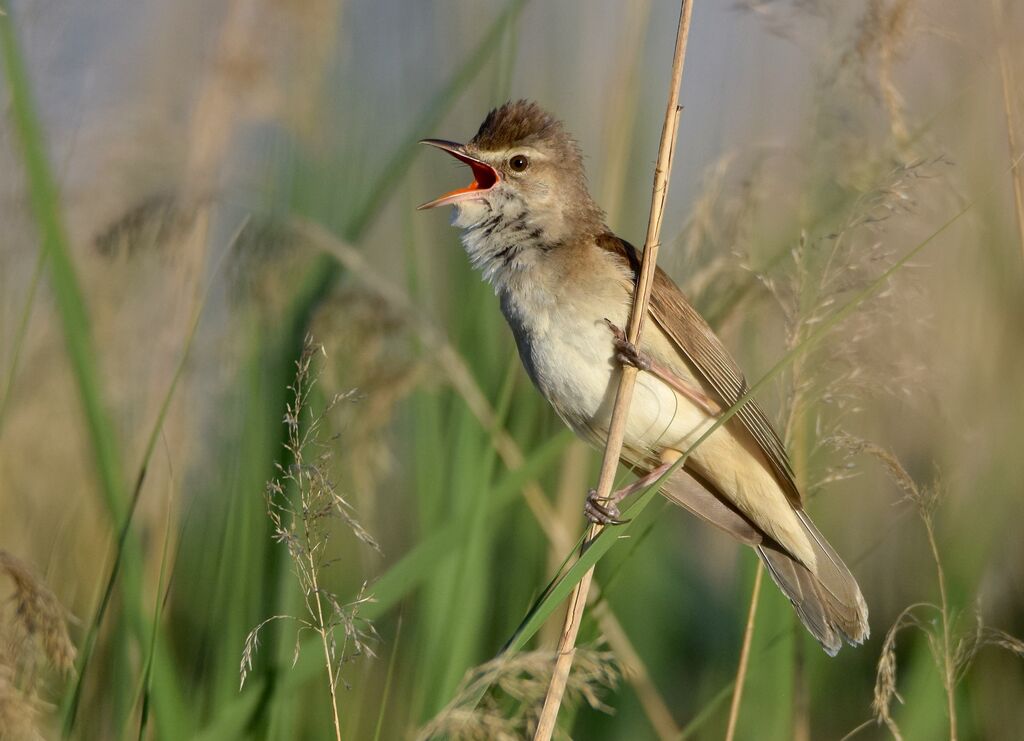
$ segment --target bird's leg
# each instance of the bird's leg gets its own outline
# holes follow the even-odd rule
[[[618,503],[628,496],[647,488],[663,475],[673,463],[674,459],[660,465],[647,474],[627,486],[609,494],[607,498],[598,498],[596,489],[589,489],[584,509],[585,515],[590,522],[605,525],[620,525],[629,522],[619,519],[620,513]]]
[[[609,320],[604,319],[614,336],[613,342],[616,352],[616,359],[623,364],[631,365],[642,371],[648,372],[693,402],[710,416],[717,416],[722,411],[718,404],[697,387],[681,378],[671,370],[660,364],[630,341],[622,330]]]

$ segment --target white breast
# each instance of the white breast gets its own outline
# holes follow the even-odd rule
[[[604,321],[605,316],[620,327],[625,327],[629,311],[624,290],[605,290],[597,283],[590,292],[575,285],[572,291],[558,290],[539,281],[522,281],[512,290],[499,290],[502,308],[516,338],[520,355],[529,375],[559,415],[577,434],[599,448],[605,442],[621,369],[615,359],[612,334]],[[701,474],[766,532],[813,568],[814,554],[792,508],[761,455],[723,426],[694,452],[691,461]],[[648,372],[638,374],[625,432],[626,458],[645,466],[660,460],[664,448],[685,452],[714,422],[705,411]],[[672,348],[668,339],[655,324],[648,322],[641,347],[662,363],[669,363],[674,374],[698,389],[702,386]]]
[[[615,359],[611,333],[604,321],[605,316],[619,326],[625,327],[629,306],[580,294],[589,306],[568,300],[564,295],[553,301],[538,292],[528,291],[502,297],[502,306],[515,335],[522,359],[529,375],[557,412],[577,433],[595,443],[601,443],[609,426],[620,370]],[[666,446],[677,448],[690,438],[695,439],[711,423],[704,412],[651,374],[638,375],[626,430],[626,445],[637,450],[657,450]],[[645,333],[656,338],[658,328],[649,325]]]

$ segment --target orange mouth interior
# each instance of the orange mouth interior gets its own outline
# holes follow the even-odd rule
[[[446,198],[452,196],[479,190],[487,190],[495,185],[498,181],[498,177],[496,171],[488,165],[467,157],[463,156],[456,152],[451,152],[452,155],[469,166],[473,172],[474,180],[467,186],[445,194],[440,198]]]

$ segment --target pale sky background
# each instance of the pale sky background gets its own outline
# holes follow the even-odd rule
[[[184,146],[181,138],[189,108],[218,29],[210,2],[106,0],[86,3],[34,2],[13,3],[39,100],[50,134],[53,159],[67,189],[72,224],[95,223],[99,211],[118,210],[106,199],[120,200],[123,180],[155,188],[170,176]],[[345,146],[355,162],[372,172],[410,132],[421,110],[459,62],[474,47],[503,5],[497,2],[459,1],[357,0],[341,4],[338,38],[320,100],[334,109],[334,120],[317,132],[317,146]],[[786,143],[799,116],[799,91],[806,89],[809,59],[795,45],[772,34],[756,16],[732,9],[732,2],[697,2],[682,95],[685,108],[666,233],[678,231],[704,170],[723,153],[746,145]],[[533,97],[564,119],[582,144],[595,190],[599,191],[603,172],[602,131],[616,112],[608,107],[609,86],[617,71],[634,63],[622,53],[627,17],[640,3],[587,2],[531,3],[521,16],[515,38],[519,48],[509,80],[509,97]],[[642,206],[647,196],[661,122],[678,5],[666,0],[652,3],[642,53],[640,103],[634,137],[644,155],[633,160],[628,182]],[[440,130],[417,134],[468,139],[498,94],[494,73],[483,72],[463,96]],[[249,174],[278,154],[267,150],[275,136],[264,131],[237,143],[235,155]],[[438,169],[437,159],[419,157],[411,183]],[[645,207],[625,224],[635,241],[641,241]],[[95,178],[99,167],[113,177]],[[127,190],[138,196],[137,184]]]

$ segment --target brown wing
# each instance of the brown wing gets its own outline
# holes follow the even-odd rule
[[[749,389],[743,373],[711,328],[689,302],[672,280],[659,267],[656,274],[649,311],[652,318],[673,343],[692,368],[718,395],[720,403],[725,409],[737,402]],[[748,400],[734,416],[751,435],[765,455],[788,498],[797,508],[801,508],[801,497],[785,447],[768,418],[754,400]],[[636,249],[626,241],[608,233],[598,238],[598,244],[604,249],[620,257],[629,264],[635,276],[639,271],[639,259]]]

